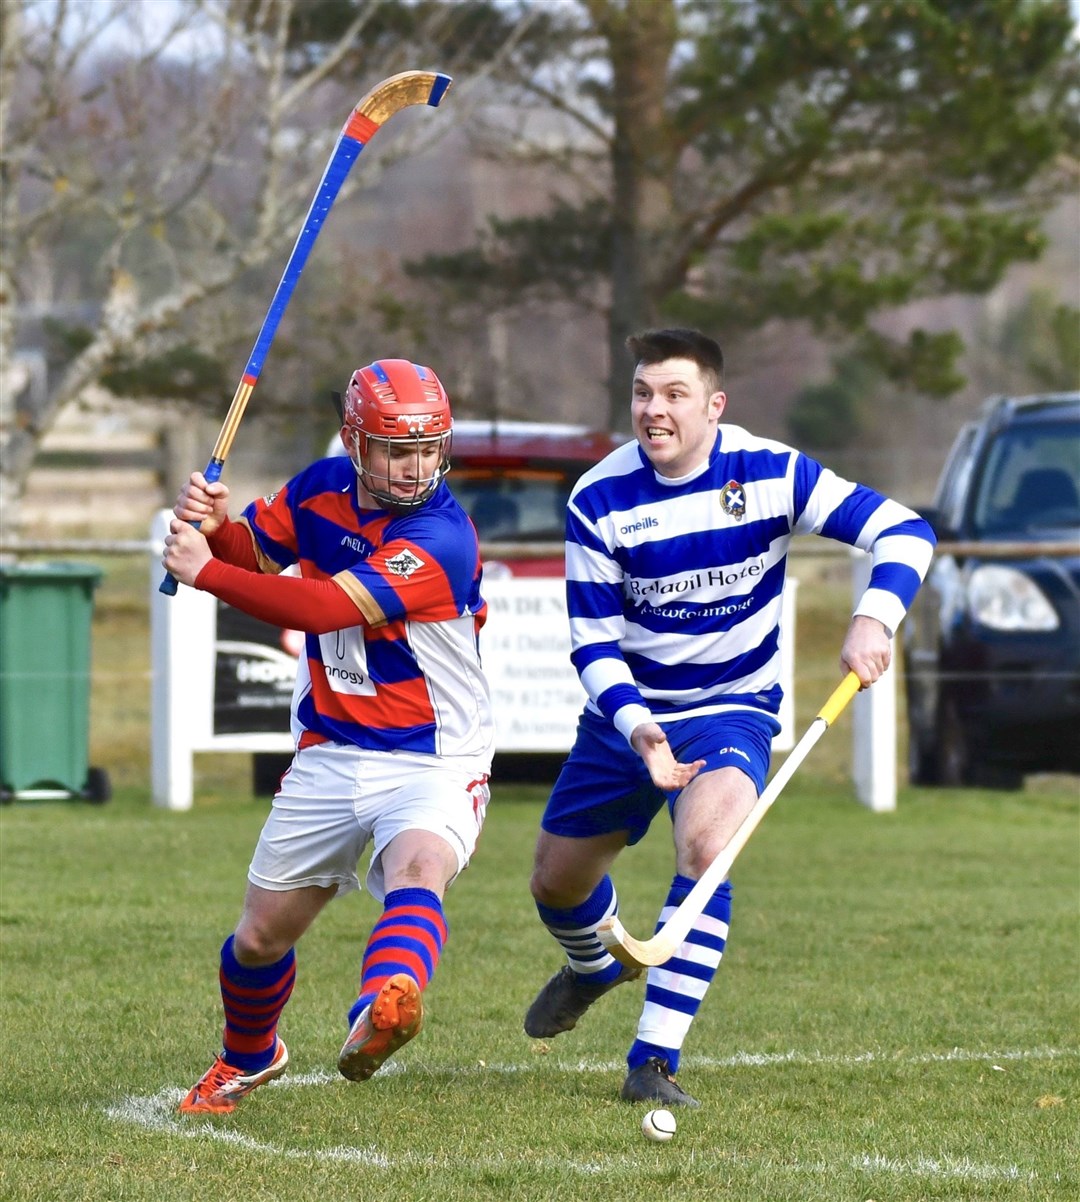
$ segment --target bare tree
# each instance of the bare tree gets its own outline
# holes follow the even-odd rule
[[[0,79],[0,509],[7,532],[19,529],[18,503],[36,451],[62,409],[112,370],[194,344],[207,357],[237,335],[236,300],[251,272],[283,264],[339,130],[360,92],[393,72],[419,66],[415,37],[372,57],[373,69],[357,62],[366,27],[380,10],[377,0],[352,5],[333,40],[320,44],[317,55],[299,55],[291,37],[303,0],[195,0],[163,7],[127,0],[92,7],[67,0],[4,0]],[[80,335],[43,387],[31,387],[16,352],[20,321],[56,310],[65,301],[79,306]],[[436,136],[430,124],[402,122],[405,134],[357,164],[340,196],[356,191],[419,138]],[[246,313],[242,325],[253,337],[254,326]]]

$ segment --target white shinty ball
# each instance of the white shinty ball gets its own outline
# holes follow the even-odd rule
[[[667,1109],[655,1109],[648,1112],[642,1120],[642,1132],[648,1139],[658,1142],[665,1142],[671,1140],[676,1131],[676,1120],[673,1114]]]

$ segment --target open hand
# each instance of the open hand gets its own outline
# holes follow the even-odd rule
[[[686,765],[677,761],[664,731],[657,723],[649,722],[636,726],[631,736],[631,744],[646,764],[654,785],[665,791],[678,791],[685,787],[697,774],[704,765],[705,760],[698,760]]]

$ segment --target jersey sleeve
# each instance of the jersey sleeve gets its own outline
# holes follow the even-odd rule
[[[293,507],[293,498],[300,493],[299,476],[275,492],[251,502],[244,510],[240,520],[250,528],[260,571],[276,575],[298,561],[298,545],[295,513]]]
[[[254,539],[250,526],[244,521],[232,522],[226,517],[217,529],[207,536],[207,541],[215,558],[229,564],[251,571],[259,571],[259,564]]]
[[[389,537],[369,557],[334,576],[334,580],[352,600],[372,628],[399,621],[438,622],[454,619],[470,610],[470,591],[478,570],[479,553],[474,533],[470,539],[456,523],[420,513],[388,531]]]
[[[898,627],[928,570],[937,540],[929,524],[914,511],[864,485],[849,482],[805,456],[798,455],[795,472],[795,534],[816,533],[872,554],[871,580],[854,608],[854,614],[876,618],[893,634]]]
[[[352,599],[333,581],[278,574],[268,574],[244,568],[212,558],[202,569],[195,581],[196,588],[213,594],[230,605],[264,622],[317,635],[356,625],[360,616]]]

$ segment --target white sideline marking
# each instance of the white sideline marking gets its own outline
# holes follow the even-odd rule
[[[302,1150],[259,1141],[208,1119],[179,1118],[177,1107],[187,1090],[167,1086],[153,1095],[127,1097],[105,1109],[106,1116],[116,1121],[183,1137],[214,1139],[248,1151],[290,1160],[347,1162],[373,1168],[437,1167],[440,1159],[408,1153],[390,1157],[373,1145]],[[818,1053],[739,1053],[727,1058],[689,1057],[687,1061],[698,1067],[763,1067],[791,1065],[921,1064],[943,1062],[989,1062],[1001,1072],[998,1062],[1062,1059],[1080,1057],[1080,1049],[1047,1048],[979,1053],[956,1048],[947,1052],[909,1055],[869,1052],[845,1056],[829,1056]],[[1012,1164],[982,1164],[969,1160],[916,1155],[908,1159],[866,1154],[848,1159],[848,1167],[869,1173],[978,1181],[1036,1181],[1039,1174]],[[567,1072],[622,1071],[624,1061],[578,1061],[568,1064],[547,1055],[527,1064],[482,1064],[421,1069],[424,1073],[514,1074],[549,1070]],[[561,1156],[529,1158],[529,1164],[535,1168],[556,1167],[587,1175],[619,1169],[638,1175],[641,1167],[638,1157],[620,1155],[604,1157],[602,1161],[571,1161]],[[343,1083],[339,1074],[320,1072],[286,1076],[268,1083],[266,1088],[283,1089]],[[829,1174],[834,1168],[826,1162],[772,1161],[769,1168],[803,1174]],[[505,1166],[511,1158],[502,1156],[473,1161],[479,1169]],[[378,1072],[381,1077],[410,1071],[404,1063],[390,1062]],[[695,1158],[704,1167],[731,1168],[729,1158],[720,1157],[710,1160]]]
[[[919,1156],[909,1160],[900,1160],[890,1157],[876,1155],[853,1158],[852,1167],[870,1172],[887,1172],[899,1175],[909,1175],[983,1181],[998,1180],[1017,1180],[1034,1181],[1038,1175],[1033,1171],[1024,1171],[1015,1165],[1000,1166],[979,1164],[965,1157],[958,1160],[951,1158],[938,1159]]]
[[[909,1176],[985,1182],[1001,1180],[1035,1182],[1040,1176],[1033,1170],[1024,1170],[1013,1164],[999,1165],[978,1163],[967,1158],[936,1158],[919,1155],[904,1159],[879,1155],[865,1154],[849,1158],[846,1163],[851,1168],[869,1173],[889,1173],[896,1176]],[[834,1172],[834,1167],[825,1161],[807,1162],[768,1162],[767,1167],[772,1170],[787,1169],[807,1174],[825,1175]],[[1052,1180],[1060,1180],[1060,1174],[1054,1174]]]
[[[1044,1048],[998,1052],[976,1052],[955,1048],[947,1052],[907,1055],[873,1052],[836,1056],[791,1051],[779,1053],[737,1053],[725,1059],[693,1055],[683,1058],[682,1066],[694,1068],[730,1068],[796,1065],[832,1065],[848,1067],[863,1064],[921,1064],[958,1062],[1037,1061],[1080,1057],[1080,1049]],[[625,1070],[625,1061],[578,1060],[568,1063],[552,1055],[542,1055],[531,1062],[502,1064],[488,1062],[473,1065],[417,1066],[410,1070],[404,1062],[390,1060],[377,1072],[380,1078],[411,1071],[422,1071],[429,1075],[514,1075],[547,1070],[569,1072],[617,1072]],[[288,1074],[267,1084],[276,1089],[330,1084],[341,1081],[340,1074],[321,1071],[307,1074]],[[1006,1071],[995,1063],[991,1063],[994,1070]]]
[[[180,1120],[176,1107],[187,1092],[182,1089],[167,1087],[152,1096],[128,1097],[105,1111],[106,1115],[114,1120],[189,1138],[209,1138],[228,1143],[248,1151],[264,1153],[288,1159],[326,1159],[359,1163],[369,1167],[390,1168],[395,1164],[372,1145],[367,1147],[344,1147],[321,1149],[316,1152],[284,1148],[257,1140],[236,1131],[216,1126],[208,1119]]]
[[[1000,1052],[977,1052],[954,1048],[947,1052],[904,1055],[881,1052],[868,1052],[845,1056],[828,1056],[816,1053],[807,1054],[794,1052],[757,1054],[753,1053],[742,1053],[723,1059],[689,1057],[687,1062],[705,1067],[722,1067],[763,1066],[775,1064],[830,1064],[848,1066],[866,1063],[917,1064],[956,1062],[976,1062],[1040,1060],[1080,1057],[1080,1049],[1041,1048]]]
[[[442,1161],[437,1157],[407,1153],[389,1157],[372,1145],[361,1147],[343,1146],[306,1150],[284,1147],[254,1139],[237,1131],[215,1125],[209,1119],[179,1120],[176,1108],[185,1090],[168,1087],[151,1096],[127,1098],[104,1112],[114,1120],[186,1138],[210,1138],[247,1151],[297,1161],[324,1162],[328,1160],[388,1170],[423,1167],[437,1169]],[[869,1173],[979,1181],[1037,1181],[1039,1174],[1012,1164],[982,1164],[966,1159],[916,1157],[909,1159],[864,1155],[848,1159],[849,1167]],[[568,1160],[561,1156],[528,1157],[532,1168],[558,1168],[587,1176],[621,1169],[632,1175],[641,1172],[639,1158],[617,1154],[596,1162]],[[834,1171],[828,1162],[803,1163],[796,1160],[769,1163],[771,1171],[787,1171],[801,1174],[826,1175]],[[507,1156],[490,1156],[473,1160],[474,1167],[487,1171],[506,1166],[512,1159]],[[694,1158],[700,1168],[731,1168],[728,1158]],[[322,1082],[322,1073],[309,1077],[269,1083],[278,1087]]]

